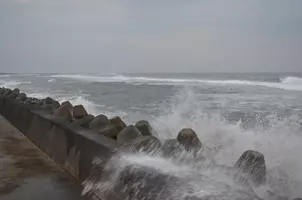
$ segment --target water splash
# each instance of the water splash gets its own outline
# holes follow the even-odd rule
[[[245,129],[242,125],[242,120],[232,124],[218,112],[210,112],[200,105],[197,95],[189,88],[185,88],[170,100],[170,108],[166,108],[164,112],[159,116],[155,117],[151,123],[157,131],[159,139],[163,140],[171,138],[176,138],[177,133],[184,127],[191,127],[196,131],[201,141],[206,147],[203,155],[207,159],[202,161],[191,159],[182,159],[174,160],[164,158],[159,155],[153,156],[141,154],[131,155],[123,155],[112,159],[106,167],[108,178],[105,182],[100,180],[91,181],[86,183],[86,192],[89,191],[101,190],[104,195],[114,187],[115,187],[122,175],[130,168],[139,169],[132,171],[132,174],[141,174],[138,172],[143,172],[141,179],[136,179],[137,182],[131,184],[131,189],[137,192],[137,199],[140,195],[139,190],[148,186],[149,182],[155,181],[162,176],[164,180],[161,186],[161,192],[157,191],[158,195],[151,199],[160,199],[169,194],[167,198],[178,200],[187,199],[191,195],[192,199],[256,199],[260,197],[267,200],[290,199],[302,196],[302,162],[301,157],[298,152],[302,148],[301,119],[297,116],[293,116],[283,119],[278,118],[274,115],[267,116],[266,119],[256,118],[259,121],[253,129]],[[241,188],[233,181],[231,168],[243,152],[248,149],[257,150],[264,154],[267,166],[267,183],[260,187],[253,187],[251,191],[248,187]],[[269,121],[263,127],[262,120]],[[154,195],[153,191],[148,193]],[[136,199],[133,195],[131,199]],[[173,184],[173,181],[178,184]],[[225,166],[225,168],[218,167]]]

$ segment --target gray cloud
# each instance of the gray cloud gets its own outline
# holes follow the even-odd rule
[[[128,0],[130,1],[93,0],[0,0],[0,71],[7,72],[140,72],[207,72],[298,71],[302,71],[302,14],[300,10],[302,2],[298,0],[285,1],[281,0],[235,0],[225,1],[221,0],[185,1],[178,0],[162,1],[157,0],[151,1]]]

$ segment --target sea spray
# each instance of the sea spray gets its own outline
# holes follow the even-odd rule
[[[290,199],[302,196],[302,161],[298,153],[302,146],[301,118],[297,116],[292,116],[285,118],[279,118],[272,114],[265,119],[261,118],[254,119],[259,120],[254,128],[245,129],[241,120],[234,123],[229,121],[218,112],[210,111],[196,103],[198,96],[189,88],[185,88],[170,100],[170,108],[166,107],[165,111],[151,121],[152,126],[156,129],[159,138],[163,141],[170,138],[176,138],[177,133],[184,127],[194,128],[205,148],[204,153],[205,160],[188,159],[181,156],[177,159],[165,158],[161,155],[129,154],[116,156],[106,165],[105,172],[107,177],[105,181],[101,179],[88,180],[85,185],[85,192],[90,191],[101,192],[103,194],[112,193],[117,185],[125,190],[124,186],[120,186],[120,179],[127,169],[134,167],[135,170],[130,171],[133,175],[143,171],[144,176],[136,179],[136,184],[132,181],[130,187],[130,191],[136,191],[137,196],[132,195],[131,199],[139,198],[142,191],[147,192],[141,188],[162,177],[161,191],[157,191],[157,197],[151,190],[149,195],[155,195],[152,199],[161,199],[165,197],[177,200],[192,198],[199,199],[256,199],[260,197],[266,200],[276,200],[281,198]],[[243,187],[234,182],[232,168],[239,157],[247,149],[256,150],[264,154],[267,165],[267,183],[259,187],[250,186]],[[269,123],[261,123],[264,119]],[[180,176],[185,176],[183,180]]]

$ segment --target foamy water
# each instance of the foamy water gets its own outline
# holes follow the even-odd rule
[[[175,105],[170,105],[170,111],[160,116],[157,116],[151,123],[158,133],[158,137],[163,141],[170,138],[176,138],[178,131],[185,127],[191,127],[196,131],[202,143],[206,146],[205,155],[207,159],[219,165],[232,167],[240,156],[244,151],[250,149],[259,151],[264,154],[266,162],[268,179],[266,184],[260,187],[256,187],[250,192],[249,188],[242,189],[250,195],[245,196],[236,190],[241,187],[234,183],[230,173],[213,167],[210,168],[197,160],[181,162],[177,160],[166,159],[159,155],[153,156],[143,154],[125,155],[113,159],[107,166],[108,173],[111,172],[111,179],[104,181],[86,182],[86,191],[94,190],[102,193],[111,192],[123,172],[130,166],[143,170],[149,168],[154,170],[161,174],[182,179],[189,176],[196,177],[192,181],[186,185],[182,185],[168,186],[174,188],[176,196],[172,199],[180,200],[185,199],[188,191],[194,196],[201,198],[211,195],[219,199],[219,194],[224,194],[227,190],[239,199],[249,199],[255,193],[261,198],[269,200],[274,200],[282,198],[289,199],[302,196],[302,161],[299,152],[302,147],[302,137],[301,118],[294,116],[281,120],[279,120],[273,116],[268,116],[269,125],[265,127],[256,127],[250,130],[243,129],[241,122],[235,124],[231,124],[216,112],[209,115],[201,109],[191,109],[192,102],[199,100],[194,93],[188,89],[184,89],[175,96],[175,102],[182,102]],[[220,199],[232,199],[230,195]],[[163,187],[163,192],[171,189]]]
[[[296,77],[287,77],[279,82],[267,82],[259,81],[237,80],[214,80],[194,79],[190,79],[168,78],[155,78],[147,77],[125,76],[121,75],[111,76],[106,76],[102,75],[98,76],[89,75],[73,74],[65,74],[63,75],[53,75],[50,77],[59,78],[64,78],[73,79],[81,81],[94,82],[105,82],[128,83],[133,83],[133,84],[137,83],[160,84],[165,84],[169,85],[178,84],[207,84],[230,85],[240,85],[259,86],[289,90],[295,90],[302,91],[302,78]]]

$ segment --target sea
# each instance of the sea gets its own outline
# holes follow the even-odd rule
[[[29,96],[40,98],[51,97],[61,102],[68,101],[75,105],[82,104],[92,115],[104,114],[110,117],[119,116],[128,124],[133,124],[139,120],[148,120],[155,131],[156,136],[162,140],[175,138],[182,128],[192,128],[198,135],[203,145],[209,150],[208,158],[219,165],[233,166],[242,153],[249,149],[256,150],[264,154],[267,168],[267,183],[261,187],[253,188],[259,197],[269,200],[282,199],[290,199],[302,197],[302,92],[302,73],[246,73],[170,74],[81,74],[0,74],[0,87],[18,88]],[[159,157],[153,157],[149,155],[132,155],[127,158],[127,162],[132,162],[154,168],[166,174],[175,174],[176,169],[196,171],[195,173],[203,173],[201,169],[196,170],[192,164],[176,162]],[[201,197],[206,189],[196,185],[192,191]],[[174,199],[180,200],[186,198],[179,194]],[[221,182],[226,181],[218,176],[212,176]],[[227,180],[225,184],[233,186]],[[215,187],[211,187],[211,191],[215,191]]]

